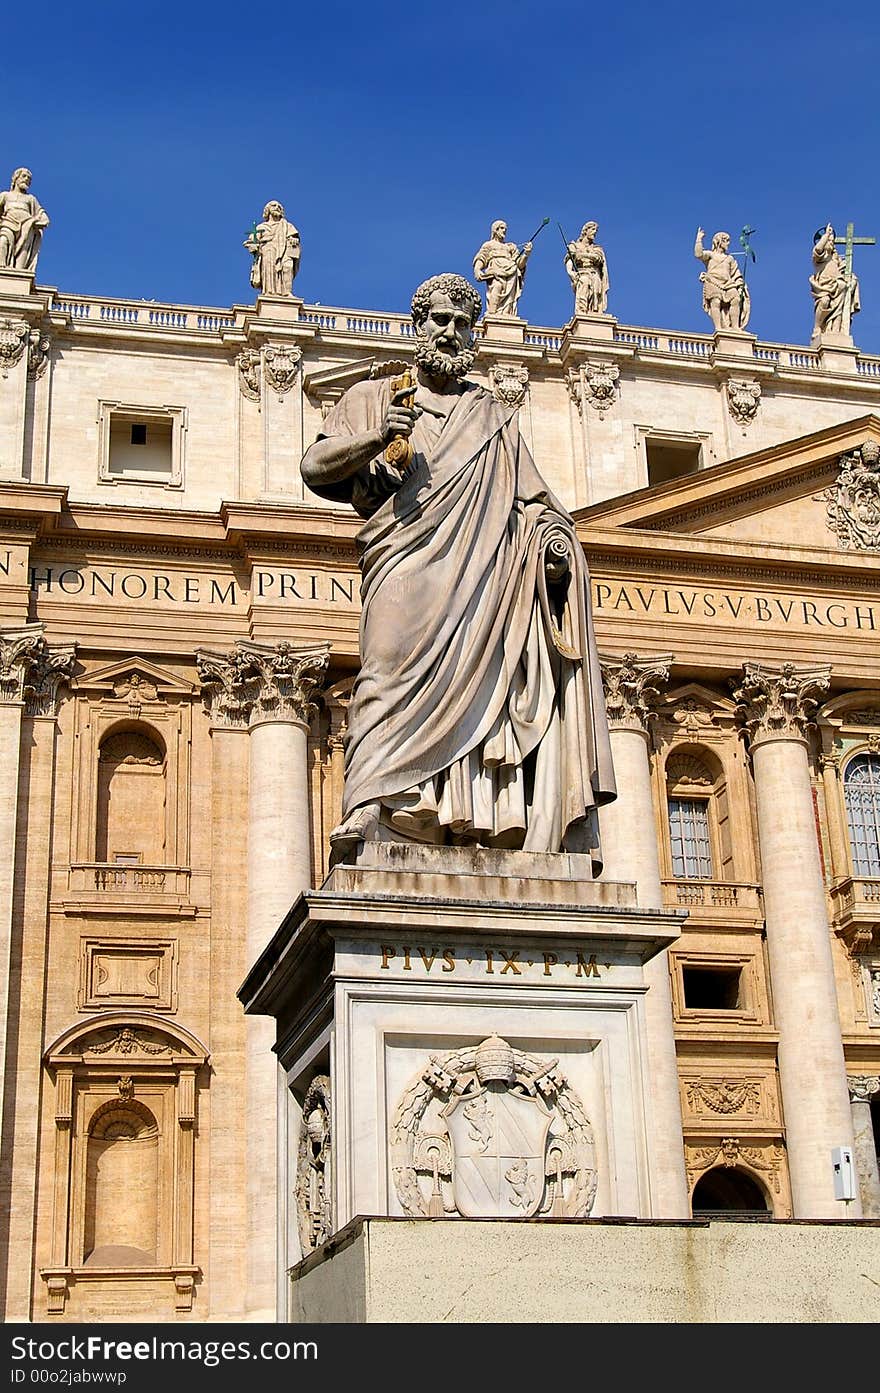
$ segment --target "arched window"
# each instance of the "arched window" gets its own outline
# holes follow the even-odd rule
[[[862,753],[857,755],[847,764],[844,775],[844,790],[854,876],[859,877],[880,877],[880,754]]]
[[[729,1217],[771,1217],[764,1193],[756,1181],[744,1172],[734,1167],[718,1167],[709,1170],[701,1176],[694,1188],[691,1207],[694,1216]]]
[[[678,750],[670,758],[666,767],[667,801],[672,876],[680,879],[705,880],[732,878],[732,867],[726,785],[720,762],[710,752],[701,750]]]
[[[123,1102],[112,1101],[99,1106],[89,1125],[86,1162],[84,1243],[84,1262],[86,1266],[117,1267],[150,1265],[157,1262],[158,1234],[158,1189],[159,1131],[156,1119],[148,1108],[134,1100]]]
[[[96,861],[121,864],[159,865],[165,862],[165,752],[154,733],[135,728],[115,731],[102,741],[99,752],[96,840]]]

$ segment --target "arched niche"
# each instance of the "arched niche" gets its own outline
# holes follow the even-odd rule
[[[112,726],[105,734],[98,749],[95,861],[120,864],[162,865],[166,860],[167,757],[164,741],[157,731],[144,723],[131,722]]]
[[[54,1088],[55,1139],[54,1162],[55,1205],[50,1255],[40,1272],[47,1286],[48,1314],[62,1314],[72,1283],[127,1281],[135,1274],[170,1283],[178,1310],[190,1310],[198,1269],[193,1250],[195,1143],[199,1079],[204,1077],[209,1054],[198,1039],[176,1023],[145,1014],[117,1011],[76,1023],[55,1040],[43,1059]]]

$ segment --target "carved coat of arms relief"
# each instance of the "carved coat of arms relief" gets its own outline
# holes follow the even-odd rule
[[[402,1095],[391,1130],[392,1174],[402,1208],[408,1215],[429,1217],[526,1218],[539,1214],[573,1218],[587,1216],[595,1199],[597,1176],[592,1129],[578,1097],[558,1070],[556,1060],[545,1061],[515,1049],[496,1035],[478,1045],[433,1057]]]

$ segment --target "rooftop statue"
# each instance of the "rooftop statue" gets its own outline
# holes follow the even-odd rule
[[[594,221],[588,221],[583,227],[577,240],[567,244],[567,253],[564,264],[575,294],[575,315],[593,315],[606,313],[609,287],[609,279],[604,251],[595,241],[599,225]]]
[[[490,239],[483,243],[474,257],[473,267],[476,280],[486,283],[486,305],[488,315],[516,317],[518,303],[522,293],[528,258],[532,250],[532,241],[527,241],[521,249],[515,242],[506,241],[507,225],[502,218],[492,223]]]
[[[830,223],[814,234],[812,253],[814,272],[809,281],[815,309],[813,339],[829,331],[850,335],[852,315],[860,311],[860,298],[858,278],[837,250],[835,229]]]
[[[730,233],[718,231],[712,239],[711,250],[705,250],[703,245],[704,229],[698,227],[694,247],[694,255],[704,263],[706,268],[699,276],[703,286],[703,308],[710,317],[716,331],[728,329],[745,330],[750,316],[750,299],[742,271],[734,255],[729,253]]]
[[[482,845],[536,851],[585,851],[599,861],[595,808],[616,796],[604,704],[590,609],[588,570],[571,519],[544,482],[519,432],[517,411],[466,377],[474,359],[473,329],[482,309],[477,290],[460,276],[445,274],[422,283],[411,300],[416,343],[414,376],[382,377],[353,385],[330,412],[301,466],[305,484],[327,500],[350,503],[365,520],[358,539],[362,574],[361,669],[350,700],[342,822],[331,835],[334,862],[367,839]]]
[[[11,177],[9,190],[0,192],[0,266],[27,271],[35,270],[43,231],[49,224],[49,218],[36,199],[29,191],[32,175],[29,169],[23,167],[15,170]]]
[[[285,218],[284,207],[274,199],[264,206],[262,222],[254,226],[243,245],[252,253],[251,286],[261,294],[292,296],[292,285],[299,268],[301,253],[300,235],[296,227]]]

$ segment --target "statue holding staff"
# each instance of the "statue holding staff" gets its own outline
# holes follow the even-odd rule
[[[860,295],[858,278],[837,250],[835,229],[830,223],[814,233],[812,255],[814,271],[809,280],[810,288],[814,303],[813,339],[827,332],[850,334],[852,316],[860,311]]]
[[[703,288],[703,308],[710,318],[716,331],[728,329],[745,330],[750,316],[750,299],[743,273],[734,255],[729,252],[730,234],[724,231],[717,232],[712,239],[711,250],[705,250],[703,244],[704,230],[701,226],[697,231],[694,247],[694,256],[703,262],[706,268],[700,275]]]
[[[336,862],[367,840],[390,840],[591,854],[595,871],[600,864],[596,809],[615,797],[606,715],[591,615],[588,569],[571,519],[541,477],[519,431],[517,411],[466,377],[474,359],[473,330],[482,308],[478,291],[459,275],[443,274],[425,281],[414,293],[415,372],[402,383],[387,376],[358,383],[346,391],[301,462],[305,485],[333,502],[349,502],[365,520],[358,537],[362,575],[361,666],[349,707],[342,822],[330,835]],[[410,441],[412,454],[398,450],[400,439]]]
[[[606,259],[603,248],[595,242],[599,225],[594,221],[589,221],[584,224],[577,241],[566,243],[567,252],[564,264],[575,294],[575,315],[606,314],[609,285]]]
[[[481,245],[474,257],[473,267],[476,280],[486,283],[486,306],[488,315],[516,317],[518,304],[523,288],[527,262],[533,248],[534,239],[550,219],[546,217],[534,235],[520,247],[516,243],[507,241],[507,224],[502,218],[492,223],[490,239]]]

